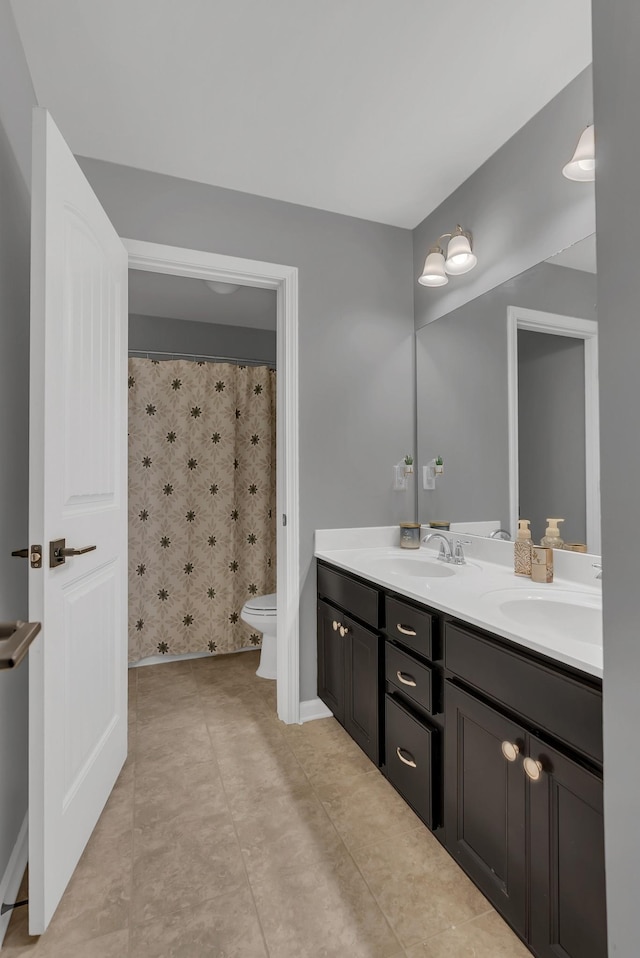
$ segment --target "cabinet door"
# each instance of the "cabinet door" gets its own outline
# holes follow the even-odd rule
[[[341,620],[341,613],[321,600],[318,604],[318,629],[317,633],[318,651],[318,696],[327,706],[340,723],[344,725],[345,709],[345,666],[344,639],[335,627]]]
[[[539,778],[530,782],[531,850],[531,944],[539,958],[607,958],[606,928],[603,793],[602,779],[532,736],[528,751],[531,758],[540,763]]]
[[[380,636],[342,616],[342,620],[346,630],[344,639],[345,661],[345,707],[344,726],[351,736],[376,765],[380,765],[379,742],[380,704],[381,685],[380,676],[380,656],[379,649],[381,641]]]
[[[525,811],[526,779],[521,758],[525,744],[525,732],[523,728],[448,681],[445,693],[445,843],[448,850],[495,906],[521,935],[525,935],[526,909],[526,852]],[[517,747],[511,752],[515,761],[506,760],[502,750],[503,743]]]

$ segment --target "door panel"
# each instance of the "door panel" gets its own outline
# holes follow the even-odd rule
[[[322,600],[318,602],[318,629],[317,633],[318,651],[318,696],[327,706],[340,723],[344,725],[345,709],[345,664],[344,641],[338,630],[333,628],[333,623],[338,623],[342,614]]]
[[[379,734],[381,685],[379,675],[379,651],[381,640],[379,636],[343,616],[342,620],[347,629],[345,637],[345,728],[357,743],[376,765],[380,764]]]
[[[602,778],[531,736],[530,753],[543,766],[540,780],[530,782],[532,888],[536,897],[532,905],[531,944],[539,958],[607,958],[604,843],[603,790]]]
[[[127,253],[47,111],[34,110],[33,144],[30,417],[30,541],[44,543],[44,568],[29,571],[30,615],[44,624],[30,652],[30,792],[29,796],[30,934],[45,931],[103,808],[127,754],[127,690],[126,619],[127,585],[126,440]],[[50,567],[48,542],[65,537],[67,548],[95,546],[95,550]]]
[[[445,845],[483,892],[521,935],[525,935],[526,915],[526,852],[525,811],[526,779],[520,758],[525,742],[524,729],[450,682],[446,682],[445,699]],[[502,742],[516,743],[520,753],[514,762],[507,761],[502,752]]]

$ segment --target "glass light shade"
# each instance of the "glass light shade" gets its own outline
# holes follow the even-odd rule
[[[437,287],[446,285],[448,282],[448,278],[445,272],[445,267],[444,254],[440,248],[435,248],[430,251],[426,258],[423,271],[417,281],[422,285],[430,287]]]
[[[562,170],[564,176],[570,180],[579,181],[593,181],[595,177],[595,144],[594,127],[591,125],[586,128],[581,135],[572,159]]]
[[[448,245],[447,256],[445,263],[445,269],[448,274],[453,275],[461,275],[471,270],[477,263],[477,257],[473,254],[468,237],[463,234],[454,234],[451,239]]]
[[[210,290],[220,295],[230,295],[237,291],[240,287],[239,285],[222,282],[204,280],[205,284],[208,286]]]

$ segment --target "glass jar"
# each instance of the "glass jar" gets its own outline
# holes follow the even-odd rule
[[[410,522],[400,523],[400,548],[417,549],[420,547],[420,523]]]

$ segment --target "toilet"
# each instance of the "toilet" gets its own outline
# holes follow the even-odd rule
[[[259,677],[276,680],[277,676],[277,660],[276,656],[277,644],[277,594],[271,594],[264,596],[257,596],[250,599],[244,606],[241,612],[241,619],[257,632],[262,633],[262,647],[259,665],[256,673]]]

